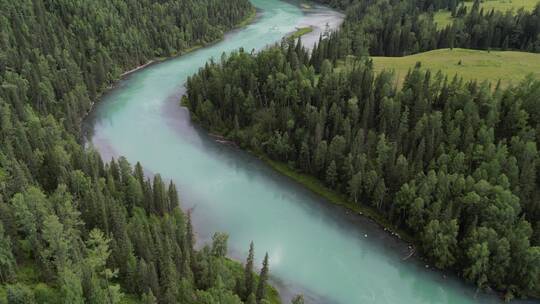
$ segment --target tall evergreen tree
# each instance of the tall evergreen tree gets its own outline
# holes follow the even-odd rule
[[[256,299],[259,304],[262,300],[265,299],[266,295],[266,287],[268,279],[269,273],[269,259],[268,254],[267,252],[264,258],[263,265],[263,266],[260,272],[258,284],[256,294]]]
[[[247,259],[246,260],[244,272],[244,282],[245,290],[244,299],[248,300],[247,299],[251,296],[254,296],[255,286],[255,278],[253,273],[254,267],[254,245],[251,241]]]

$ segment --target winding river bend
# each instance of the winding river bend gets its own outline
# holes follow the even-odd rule
[[[262,48],[279,40],[299,26],[317,25],[315,32],[304,39],[308,45],[313,43],[326,26],[337,27],[344,16],[325,7],[302,9],[293,3],[276,0],[252,0],[259,12],[256,21],[247,27],[228,34],[222,42],[140,70],[123,80],[104,97],[85,122],[91,144],[107,159],[122,155],[132,162],[141,161],[149,173],[158,172],[178,185],[184,209],[192,208],[194,225],[199,242],[207,242],[215,231],[229,232],[229,256],[244,260],[249,243],[254,240],[259,263],[265,252],[269,252],[272,281],[279,289],[285,302],[297,293],[304,293],[308,303],[499,303],[494,296],[476,295],[474,288],[464,285],[452,277],[445,279],[440,272],[428,270],[417,260],[401,261],[408,252],[406,245],[393,239],[374,224],[326,202],[287,178],[281,176],[250,155],[231,147],[218,144],[191,122],[187,110],[178,106],[178,102],[184,91],[183,85],[188,76],[194,73],[209,59],[242,47],[247,50]]]

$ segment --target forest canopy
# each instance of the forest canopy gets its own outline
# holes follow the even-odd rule
[[[189,214],[184,214],[179,207],[179,195],[174,184],[162,179],[160,175],[146,176],[141,164],[132,165],[123,158],[104,163],[97,152],[80,145],[80,123],[98,96],[124,72],[158,57],[173,56],[221,38],[225,32],[251,16],[254,9],[248,0],[157,1],[153,0],[98,0],[94,1],[70,0],[28,0],[14,1],[0,0],[0,303],[119,303],[129,299],[135,303],[265,303],[274,291],[267,286],[268,262],[266,258],[260,278],[252,273],[255,269],[253,244],[245,267],[224,257],[227,250],[227,234],[216,234],[212,243],[196,250],[194,233]]]
[[[537,145],[540,139],[540,81],[529,78],[518,86],[505,89],[485,83],[468,82],[415,68],[408,73],[401,88],[397,88],[390,72],[375,74],[370,59],[353,60],[336,70],[330,60],[324,58],[318,67],[311,64],[319,59],[308,53],[300,43],[288,42],[252,55],[241,50],[208,64],[188,80],[188,93],[185,101],[197,121],[213,132],[223,134],[256,153],[287,164],[292,169],[315,176],[330,188],[345,194],[352,202],[373,208],[397,226],[403,228],[415,237],[423,253],[439,268],[456,270],[465,278],[483,288],[491,287],[505,291],[507,298],[535,293],[540,283],[540,195]]]
[[[463,48],[489,50],[516,50],[540,53],[540,3],[530,12],[522,10],[515,12],[485,11],[480,5],[480,0],[476,0],[470,8],[454,0],[432,1],[368,0],[370,1],[353,1],[320,1],[335,5],[346,11],[346,19],[340,30],[333,33],[330,38],[322,41],[315,53],[324,52],[324,57],[334,61],[347,55],[364,56],[403,56],[443,48]],[[433,15],[440,9],[449,9],[454,19],[446,27],[438,28]]]

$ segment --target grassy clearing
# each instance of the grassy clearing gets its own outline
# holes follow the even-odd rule
[[[299,28],[294,32],[289,35],[288,36],[289,39],[291,39],[295,40],[306,34],[307,34],[313,31],[313,28],[311,27],[301,27],[303,28]]]
[[[516,11],[522,8],[527,11],[532,11],[540,1],[536,0],[488,0],[481,2],[480,7],[484,9],[484,12],[488,12],[492,10],[504,12],[512,10]],[[465,1],[464,5],[468,8],[472,7],[474,3],[473,1]]]
[[[417,62],[421,62],[421,68],[429,69],[433,72],[441,71],[452,78],[456,74],[466,80],[471,80],[476,79],[480,81],[486,80],[494,84],[500,79],[503,87],[517,84],[521,81],[529,74],[540,79],[540,54],[510,51],[486,51],[462,49],[441,49],[403,57],[372,57],[374,64],[375,71],[379,72],[383,70],[394,70],[399,85],[401,84],[409,69],[413,68]]]
[[[434,14],[434,21],[437,26],[438,29],[443,29],[449,25],[451,25],[453,21],[453,19],[451,15],[451,12],[446,10],[440,10]]]
[[[503,12],[512,11],[516,12],[520,9],[524,9],[526,11],[532,11],[540,1],[538,0],[486,0],[481,2],[480,7],[483,8],[485,13],[486,13],[492,10]],[[437,25],[437,28],[441,29],[452,23],[453,19],[450,12],[446,10],[440,10],[434,14],[434,20]],[[462,3],[467,7],[468,11],[473,5],[475,1],[466,1]]]

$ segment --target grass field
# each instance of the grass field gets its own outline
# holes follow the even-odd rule
[[[480,7],[484,9],[484,12],[488,12],[492,10],[504,12],[513,10],[514,12],[522,8],[527,11],[532,11],[540,1],[538,0],[485,0],[481,2]],[[446,10],[441,10],[436,12],[434,16],[434,20],[438,28],[443,28],[448,25],[452,23],[452,17],[450,12]],[[472,6],[474,2],[472,1],[465,1],[464,4],[469,10]]]
[[[440,70],[445,74],[452,78],[456,74],[466,80],[476,79],[480,81],[486,80],[494,84],[500,79],[503,86],[519,83],[526,75],[531,74],[540,79],[540,54],[536,54],[523,52],[505,51],[486,51],[462,49],[441,49],[403,57],[372,57],[374,64],[375,71],[379,72],[383,70],[394,70],[397,78],[398,84],[401,84],[408,70],[414,67],[417,62],[421,62],[421,67],[425,69],[429,69],[434,73]]]
[[[451,12],[446,10],[440,10],[434,14],[434,21],[437,25],[437,29],[443,29],[447,26],[453,23],[453,19],[451,15]]]
[[[295,40],[306,34],[307,34],[313,31],[313,28],[311,27],[304,27],[300,28],[296,28],[298,29],[294,32],[287,36],[287,38]]]
[[[484,13],[492,10],[504,12],[511,10],[517,11],[521,8],[527,11],[532,11],[536,6],[540,2],[537,0],[486,0],[481,2],[480,7],[484,9]],[[469,8],[473,5],[474,1],[467,1],[463,4]]]

